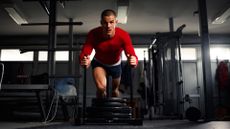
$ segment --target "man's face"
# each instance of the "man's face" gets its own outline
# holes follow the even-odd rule
[[[103,32],[106,37],[110,38],[114,36],[115,34],[115,29],[117,22],[116,17],[112,15],[108,16],[104,16],[102,20],[101,19],[101,24],[103,28]]]

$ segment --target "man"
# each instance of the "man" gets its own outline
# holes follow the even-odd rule
[[[121,76],[121,58],[120,56],[122,51],[124,50],[127,57],[129,63],[132,67],[136,67],[138,63],[138,59],[135,53],[129,34],[120,28],[116,27],[116,26],[118,22],[116,19],[116,12],[112,10],[108,9],[102,12],[101,17],[101,26],[93,29],[88,33],[86,41],[82,49],[82,51],[80,55],[80,63],[88,68],[91,64],[92,66],[93,71],[93,75],[97,89],[97,93],[96,94],[98,98],[102,98],[106,96],[106,86],[107,82],[106,77],[108,75],[112,76],[112,97],[118,97],[119,95],[119,88]],[[95,50],[95,54],[94,58],[91,63],[90,55],[93,49]]]

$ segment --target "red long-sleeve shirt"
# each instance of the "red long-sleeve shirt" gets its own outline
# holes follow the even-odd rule
[[[128,33],[125,31],[117,27],[115,29],[115,36],[109,39],[105,39],[103,36],[102,29],[102,27],[97,27],[89,32],[85,43],[83,46],[82,51],[80,55],[80,60],[83,59],[84,55],[90,55],[93,49],[95,50],[95,58],[99,61],[104,64],[108,64],[108,65],[117,63],[120,59],[121,52],[124,50],[126,54],[132,55],[136,57],[138,63],[138,59],[135,53],[134,49],[132,45],[131,39]]]

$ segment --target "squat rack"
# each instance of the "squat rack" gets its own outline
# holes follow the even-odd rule
[[[75,84],[77,84],[78,83],[77,78],[78,78],[82,77],[76,73],[73,72],[73,66],[74,60],[73,51],[76,51],[77,54],[79,54],[80,48],[77,43],[77,47],[74,48],[73,41],[73,25],[83,25],[83,23],[81,22],[73,22],[73,19],[71,18],[70,17],[69,22],[58,22],[56,21],[57,3],[58,1],[62,4],[63,8],[66,0],[53,0],[49,0],[49,6],[49,8],[47,3],[46,3],[48,0],[22,0],[28,2],[34,1],[38,1],[46,12],[49,18],[49,22],[47,23],[36,23],[20,24],[23,26],[33,26],[48,25],[49,38],[48,41],[48,47],[46,48],[25,49],[21,49],[21,52],[34,51],[42,50],[47,51],[48,51],[48,66],[49,84],[50,86],[54,86],[55,77],[56,78],[64,78],[68,77],[76,79],[75,80]],[[67,50],[69,51],[69,55],[68,72],[69,75],[56,75],[56,69],[55,52],[58,51],[64,51],[62,50]],[[57,37],[56,26],[67,26],[65,25],[69,25],[69,43],[68,48],[58,48],[57,45]],[[76,85],[77,92],[76,103],[76,111],[78,114],[78,110],[79,94],[78,96],[79,90],[78,85]],[[69,0],[67,0],[67,1],[71,1]],[[54,87],[49,87],[52,88]]]

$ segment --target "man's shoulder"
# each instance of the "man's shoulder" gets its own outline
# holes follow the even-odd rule
[[[121,28],[117,27],[116,28],[116,33],[123,36],[125,35],[129,35],[128,32]]]
[[[123,32],[127,33],[124,29],[117,27],[116,26],[116,31]]]

